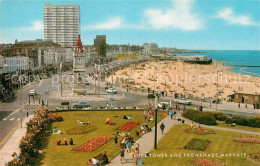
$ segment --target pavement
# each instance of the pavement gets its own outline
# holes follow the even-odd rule
[[[19,156],[20,151],[19,148],[19,144],[22,137],[25,136],[27,130],[26,125],[26,124],[33,116],[34,115],[30,115],[29,117],[24,119],[22,123],[22,128],[20,127],[20,123],[17,123],[14,129],[10,132],[11,134],[10,136],[3,146],[1,147],[0,152],[0,166],[4,166],[4,164],[11,160],[12,160],[12,156],[11,156],[13,152],[16,152]]]

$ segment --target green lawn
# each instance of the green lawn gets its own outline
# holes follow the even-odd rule
[[[59,113],[65,120],[61,122],[55,122],[52,126],[57,128],[57,130],[65,131],[65,132],[72,128],[80,126],[77,122],[77,120],[85,121],[85,122],[89,121],[93,125],[94,125],[98,128],[94,131],[86,134],[76,135],[61,134],[61,135],[52,134],[52,135],[48,137],[48,142],[47,146],[44,150],[43,159],[40,161],[41,165],[51,166],[70,165],[70,166],[77,165],[86,165],[87,160],[107,150],[108,159],[114,158],[119,152],[119,147],[114,147],[114,141],[110,140],[109,142],[92,152],[76,152],[71,150],[76,147],[77,147],[91,139],[98,136],[112,136],[116,131],[115,129],[127,122],[130,122],[127,120],[123,120],[122,116],[130,114],[132,117],[132,122],[137,122],[144,123],[144,116],[143,111],[76,111],[74,112],[63,112]],[[62,142],[65,137],[68,141],[72,137],[75,145],[61,146],[57,146],[56,143],[58,140],[62,140]],[[140,124],[131,131],[123,131],[121,132],[130,133],[136,140],[135,134],[136,130],[140,130]],[[111,118],[117,125],[112,125],[104,124],[107,117]],[[161,113],[158,113],[158,117],[159,121],[165,117],[165,114]],[[149,125],[153,126],[154,122],[148,122]],[[120,117],[114,117],[114,115],[118,115]],[[119,141],[123,138],[119,137]]]
[[[225,122],[218,121],[217,123],[219,124],[216,126],[221,127],[236,129],[245,130],[249,131],[260,132],[260,128],[256,128],[245,126],[237,125],[233,127],[232,128],[230,124],[226,124]]]
[[[187,157],[187,155],[205,153],[210,154],[214,153],[218,153],[219,157],[209,157],[208,159],[222,163],[226,163],[227,166],[231,165],[238,166],[253,166],[254,164],[245,157],[221,157],[220,154],[223,153],[244,153],[248,154],[250,153],[259,151],[260,147],[260,144],[254,144],[242,143],[234,142],[233,139],[240,136],[245,137],[250,137],[251,135],[242,134],[238,133],[219,130],[215,130],[216,134],[197,135],[193,133],[185,133],[185,129],[189,127],[186,125],[174,125],[170,130],[158,143],[158,150],[153,150],[149,152],[153,157],[143,158],[144,165],[155,166],[159,165],[164,166],[170,165],[175,166],[181,165],[182,166],[191,166],[190,161],[195,158]],[[211,142],[208,148],[204,151],[188,150],[184,150],[183,147],[193,138],[205,139],[209,139]],[[154,157],[155,153],[156,154],[167,154],[167,157]],[[260,138],[259,136],[252,136],[255,138]],[[180,156],[176,158],[176,154],[180,154]],[[171,157],[171,153],[173,156]]]
[[[125,54],[127,55],[115,55],[115,59],[138,59],[139,57],[139,55],[131,55]]]

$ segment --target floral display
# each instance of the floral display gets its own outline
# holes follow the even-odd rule
[[[49,116],[52,122],[58,122],[63,121],[63,117],[60,115],[56,113],[49,113]]]
[[[260,151],[258,151],[258,152],[250,154],[249,153],[249,157],[255,161],[260,164]]]
[[[213,134],[215,134],[214,130],[203,128],[188,128],[184,131],[187,133],[194,133],[198,135]]]
[[[74,150],[76,151],[87,152],[91,152],[95,150],[113,138],[109,136],[100,136],[95,138],[94,138],[81,145],[80,146],[75,148]]]
[[[248,143],[254,143],[259,144],[260,143],[260,139],[252,138],[235,138],[234,140],[235,142]]]
[[[10,166],[17,165],[15,166],[33,165],[36,160],[38,154],[44,143],[46,136],[46,131],[48,130],[51,121],[49,116],[47,107],[38,107],[33,118],[27,123],[27,131],[26,135],[22,138],[19,147],[21,152],[18,160],[14,160],[7,163]]]
[[[195,166],[226,166],[226,164],[224,163],[220,163],[207,159],[193,159],[192,161],[191,159],[191,164]]]
[[[208,146],[210,142],[210,140],[206,139],[202,139],[194,138],[188,142],[184,147],[184,149],[193,150],[197,150],[204,151]]]
[[[128,131],[132,130],[132,129],[140,124],[139,122],[128,122],[123,125],[117,128],[117,130],[123,130]]]

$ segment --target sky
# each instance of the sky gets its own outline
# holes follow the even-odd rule
[[[107,35],[107,44],[136,44],[141,45],[144,43],[156,43],[161,47],[171,47],[191,49],[222,50],[260,50],[260,0],[0,0],[0,43],[14,43],[15,39],[19,41],[28,40],[43,39],[44,35],[43,27],[43,10],[45,2],[55,5],[80,5],[81,18],[81,36],[83,44],[92,44],[96,35]]]

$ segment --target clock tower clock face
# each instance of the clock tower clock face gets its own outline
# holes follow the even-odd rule
[[[77,65],[81,65],[83,62],[81,58],[77,58],[76,63]]]

